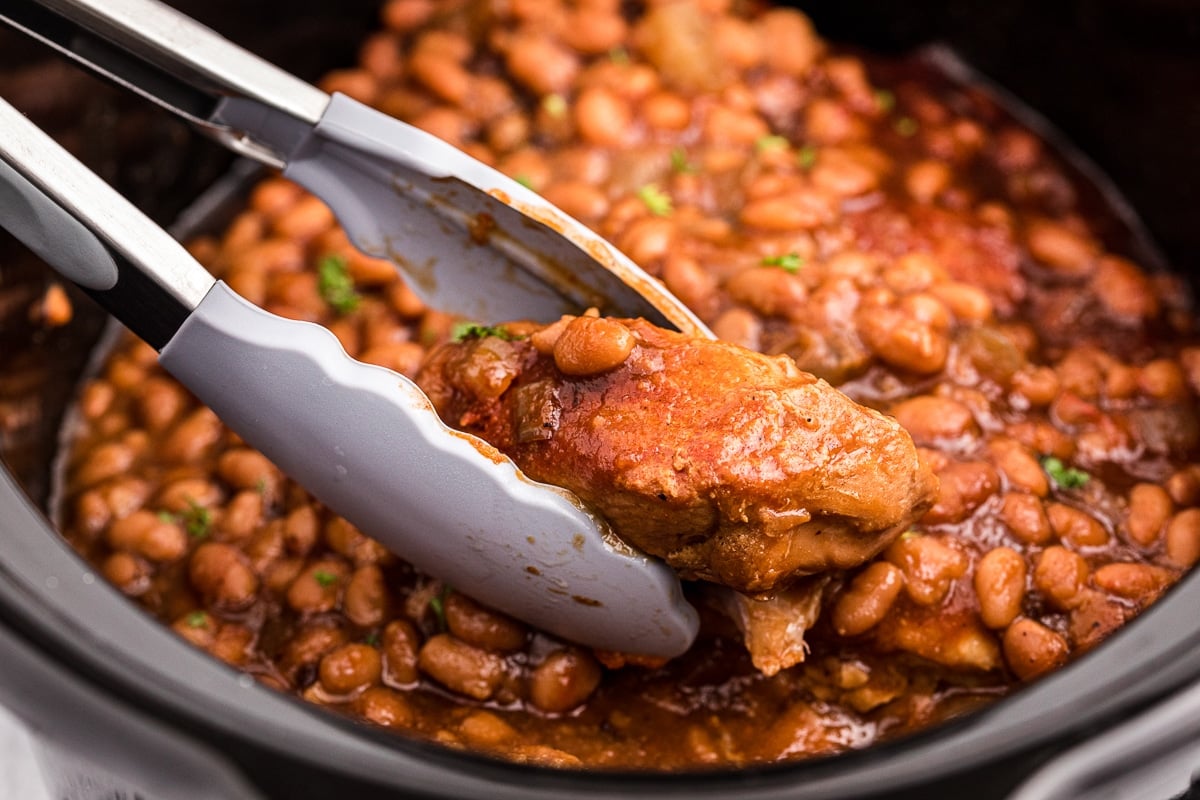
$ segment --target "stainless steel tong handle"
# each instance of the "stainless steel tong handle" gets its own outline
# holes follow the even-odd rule
[[[395,372],[349,359],[332,333],[314,324],[283,319],[252,306],[208,274],[185,250],[8,104],[0,100],[0,227],[6,227],[160,350],[160,363],[227,424],[327,506],[416,565],[489,604],[562,637],[604,648],[669,656],[683,651],[696,635],[697,615],[683,598],[679,582],[670,568],[607,538],[604,527],[567,491],[528,480],[511,462],[482,441],[447,429],[416,385]],[[156,316],[165,302],[172,308],[167,316]]]
[[[603,239],[515,181],[432,136],[342,95],[330,96],[228,42],[210,30],[154,0],[6,0],[0,8],[1,19],[187,119],[234,150],[276,167],[330,205],[355,246],[370,255],[393,260],[416,292],[432,306],[487,323],[523,318],[547,321],[594,306],[606,314],[635,317],[711,339],[712,333],[688,308]]]
[[[215,280],[176,241],[4,101],[0,102],[0,226],[16,232],[31,248],[157,349],[163,347],[210,290]]]
[[[329,95],[235,45],[209,29],[166,6],[141,0],[7,0],[0,12],[0,18],[82,64],[189,121],[230,147],[261,162],[281,168],[287,163],[283,148],[295,142],[265,141],[258,133],[241,129],[222,118],[221,109],[230,101],[259,105],[265,111],[295,120],[297,137],[318,123],[330,100]]]

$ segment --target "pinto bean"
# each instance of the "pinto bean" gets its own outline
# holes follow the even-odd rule
[[[1157,484],[1141,483],[1133,487],[1129,495],[1129,508],[1127,522],[1127,529],[1131,539],[1141,546],[1149,546],[1156,540],[1173,512],[1173,504],[1170,496],[1166,490]]]
[[[985,554],[976,566],[974,582],[982,620],[989,628],[998,629],[1007,627],[1020,614],[1024,598],[1027,569],[1024,558],[1016,551],[1007,547],[998,547]]]
[[[409,728],[415,716],[411,705],[401,692],[386,687],[372,686],[365,689],[355,700],[355,709],[358,714],[373,723],[385,727]]]
[[[150,566],[142,559],[128,552],[118,551],[108,556],[101,565],[101,572],[107,580],[123,592],[130,595],[139,594],[147,588]]]
[[[278,470],[267,458],[257,451],[246,448],[240,448],[228,451],[222,454],[217,463],[217,472],[224,481],[235,489],[273,492],[281,480],[281,476]]]
[[[979,432],[969,407],[952,399],[929,395],[924,395],[906,400],[893,407],[891,411],[896,420],[908,431],[918,445],[928,445],[943,439],[951,439]]]
[[[905,578],[904,585],[908,595],[914,602],[924,606],[932,606],[941,602],[948,592],[953,581],[965,574],[969,566],[969,561],[966,555],[952,545],[936,537],[927,535],[903,536],[885,551],[884,557],[901,570]]]
[[[484,607],[461,593],[452,592],[445,598],[444,609],[446,623],[450,633],[467,643],[490,650],[505,652],[517,650],[524,646],[527,636],[527,631],[524,625],[500,613]]]
[[[1062,503],[1050,503],[1047,507],[1047,516],[1056,535],[1064,541],[1075,546],[1091,547],[1102,546],[1108,542],[1109,534],[1102,524],[1094,517],[1086,512]]]
[[[904,587],[904,573],[893,564],[883,561],[873,563],[855,577],[848,590],[839,597],[832,611],[832,620],[835,630],[842,636],[855,636],[865,632],[883,620]]]
[[[418,679],[418,655],[421,645],[420,637],[414,626],[406,620],[396,619],[388,623],[384,629],[381,639],[381,645],[384,661],[385,679],[391,684],[403,686],[414,684]]]
[[[932,202],[949,186],[952,179],[952,174],[948,166],[943,162],[931,159],[926,159],[915,163],[909,167],[905,174],[905,187],[909,195],[919,203],[928,204]]]
[[[336,606],[348,571],[343,562],[331,559],[324,559],[316,562],[301,572],[293,581],[287,591],[287,602],[290,607],[299,613],[317,613],[331,610]]]
[[[623,363],[633,350],[636,341],[628,328],[614,320],[597,317],[582,316],[574,319],[566,327],[555,343],[553,352],[556,366],[565,374],[575,376],[593,375],[613,369]]]
[[[577,707],[586,701],[599,684],[602,674],[601,666],[590,654],[578,649],[570,648],[555,651],[545,658],[532,672],[530,678],[530,700],[537,708],[549,713],[563,713]]]
[[[428,640],[420,650],[418,664],[421,671],[452,691],[480,701],[489,699],[499,688],[504,676],[505,666],[502,658],[490,652],[470,645],[448,634],[438,634]]]
[[[214,412],[202,406],[184,417],[171,431],[164,440],[158,450],[159,455],[168,463],[179,464],[196,464],[217,443],[223,431],[223,427]]]
[[[563,92],[573,80],[579,69],[579,63],[575,56],[548,37],[536,34],[513,37],[506,55],[506,65],[512,77],[539,95]]]
[[[1001,518],[1013,533],[1024,542],[1031,544],[1045,544],[1053,538],[1053,531],[1041,500],[1037,496],[1016,492],[1009,492],[1004,495],[1000,511]]]
[[[374,627],[384,620],[388,605],[388,597],[382,570],[376,564],[367,564],[356,569],[348,581],[343,602],[344,613],[352,622],[361,627]]]
[[[1085,560],[1079,555],[1061,546],[1055,545],[1045,549],[1038,558],[1033,577],[1033,586],[1045,597],[1052,607],[1062,610],[1070,610],[1078,606],[1082,601],[1082,594],[1089,575],[1089,568]]]
[[[349,636],[342,628],[331,625],[327,620],[314,620],[299,629],[286,643],[278,661],[280,669],[293,681],[301,669],[317,664],[323,656],[346,642]]]
[[[717,294],[717,282],[710,272],[704,269],[695,258],[679,254],[672,254],[667,256],[663,267],[662,278],[668,289],[702,318],[710,318],[716,312],[719,302]]]
[[[109,527],[106,536],[109,545],[115,549],[133,553],[155,562],[168,562],[179,558],[187,551],[187,535],[179,524],[173,520],[165,519],[148,510],[138,510],[121,519],[113,521]]]
[[[1064,637],[1034,620],[1027,618],[1022,618],[1013,623],[1005,632],[1003,639],[1003,652],[1010,669],[1022,680],[1032,680],[1064,664],[1069,654],[1069,647]]]
[[[343,696],[361,691],[379,682],[382,672],[382,664],[379,651],[369,645],[357,643],[343,645],[323,656],[319,666],[319,678],[324,689],[334,695]]]
[[[216,542],[204,542],[190,556],[188,575],[191,582],[207,603],[219,608],[234,610],[245,608],[253,602],[258,592],[259,580],[256,574],[250,567],[244,554],[237,548],[227,544]]]
[[[726,283],[725,288],[733,299],[751,308],[765,316],[798,316],[804,307],[807,291],[802,279],[776,267],[760,266],[747,269],[735,275]]]
[[[941,370],[945,364],[949,351],[949,341],[944,333],[940,333],[926,324],[911,318],[898,308],[885,308],[861,309],[856,317],[860,336],[865,344],[883,360],[899,368],[920,374],[930,374]]]
[[[1189,508],[1174,515],[1168,523],[1165,538],[1167,556],[1171,563],[1181,567],[1188,568],[1200,561],[1200,508]]]
[[[255,490],[245,490],[237,493],[226,507],[220,514],[217,527],[222,539],[228,541],[242,540],[249,536],[261,525],[263,518],[263,495]]]
[[[320,524],[316,509],[312,505],[306,504],[291,510],[285,518],[283,531],[284,541],[288,551],[297,555],[305,555],[311,551],[317,540],[319,534]]]
[[[763,331],[763,324],[759,317],[748,309],[735,307],[722,312],[713,323],[712,328],[715,335],[720,339],[750,349],[758,349]]]
[[[125,473],[133,466],[137,455],[132,447],[120,442],[111,442],[99,446],[90,452],[85,460],[74,472],[74,481],[76,485],[84,488],[95,485],[103,481]]]
[[[601,86],[588,89],[581,93],[574,107],[574,117],[578,130],[585,140],[596,145],[609,146],[620,146],[629,135],[633,116],[633,110],[628,101],[617,93]]]
[[[1145,603],[1151,602],[1174,578],[1176,574],[1171,570],[1146,564],[1117,562],[1104,565],[1096,569],[1092,577],[1096,586],[1120,597]]]
[[[1063,224],[1052,220],[1038,220],[1030,224],[1026,232],[1026,241],[1032,255],[1040,261],[1063,275],[1071,277],[1079,277],[1088,275],[1095,269],[1097,252],[1095,246],[1089,239]]]
[[[999,476],[991,465],[984,462],[951,462],[937,472],[939,480],[939,490],[936,502],[923,519],[931,524],[963,521],[999,490]]]

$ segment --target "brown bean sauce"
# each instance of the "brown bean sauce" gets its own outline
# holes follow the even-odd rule
[[[718,1],[656,5],[624,15],[616,3],[533,2],[448,4],[391,0],[357,67],[330,76],[325,84],[430,130],[560,203],[659,276],[723,337],[763,352],[784,353],[862,402],[902,418],[942,481],[937,505],[872,564],[833,578],[804,663],[768,678],[753,668],[732,622],[703,603],[701,636],[688,654],[664,664],[576,648],[506,619],[416,571],[330,513],[246,447],[161,370],[147,345],[125,340],[82,392],[68,467],[63,533],[121,591],[190,641],[269,686],[415,736],[516,760],[553,765],[673,770],[783,760],[860,747],[977,708],[1087,651],[1153,601],[1200,557],[1199,347],[1188,297],[1177,280],[1131,261],[1126,225],[1071,166],[978,86],[961,84],[920,60],[888,61],[829,48],[791,9],[737,16]],[[388,265],[355,253],[324,207],[281,178],[269,178],[223,235],[192,242],[192,253],[245,297],[276,313],[327,324],[353,356],[413,375],[428,347],[449,338],[454,320],[424,306]]]

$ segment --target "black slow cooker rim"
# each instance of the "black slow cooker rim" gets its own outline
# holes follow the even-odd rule
[[[743,769],[680,774],[597,772],[560,771],[498,761],[377,730],[261,686],[189,646],[92,574],[5,470],[0,485],[0,527],[7,545],[0,557],[0,624],[68,667],[76,677],[204,743],[220,743],[253,780],[256,760],[268,752],[276,763],[303,765],[337,779],[374,786],[377,791],[418,792],[431,796],[560,797],[565,793],[596,798],[672,795],[766,798],[792,796],[799,787],[810,798],[883,796],[999,763],[1009,765],[1004,779],[1009,787],[1056,751],[1200,677],[1200,626],[1194,625],[1194,609],[1200,606],[1200,574],[1184,579],[1148,611],[1075,663],[991,706],[910,736],[835,756]],[[132,632],[140,647],[126,648],[121,640]]]

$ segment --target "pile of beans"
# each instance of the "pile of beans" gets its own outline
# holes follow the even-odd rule
[[[691,653],[665,664],[588,651],[526,628],[421,574],[315,502],[162,372],[150,347],[126,340],[82,391],[67,475],[65,534],[113,584],[194,644],[269,686],[443,744],[544,764],[668,769],[789,759],[865,745],[986,703],[1082,654],[1151,603],[1200,558],[1200,349],[1186,292],[1173,277],[1144,270],[1102,237],[1120,225],[1047,146],[978,89],[960,87],[921,63],[868,60],[830,48],[795,9],[742,15],[729,0],[681,0],[632,6],[611,0],[390,1],[357,67],[331,74],[323,84],[419,125],[525,183],[607,237],[677,294],[723,338],[765,352],[790,354],[803,367],[901,420],[941,480],[938,502],[918,524],[864,568],[834,578],[805,663],[767,679],[752,668],[729,619],[705,608],[702,635]],[[269,177],[223,234],[191,243],[196,257],[243,296],[277,314],[326,324],[352,356],[412,375],[430,347],[449,338],[455,320],[424,305],[388,264],[357,254],[324,205],[283,179]]]

